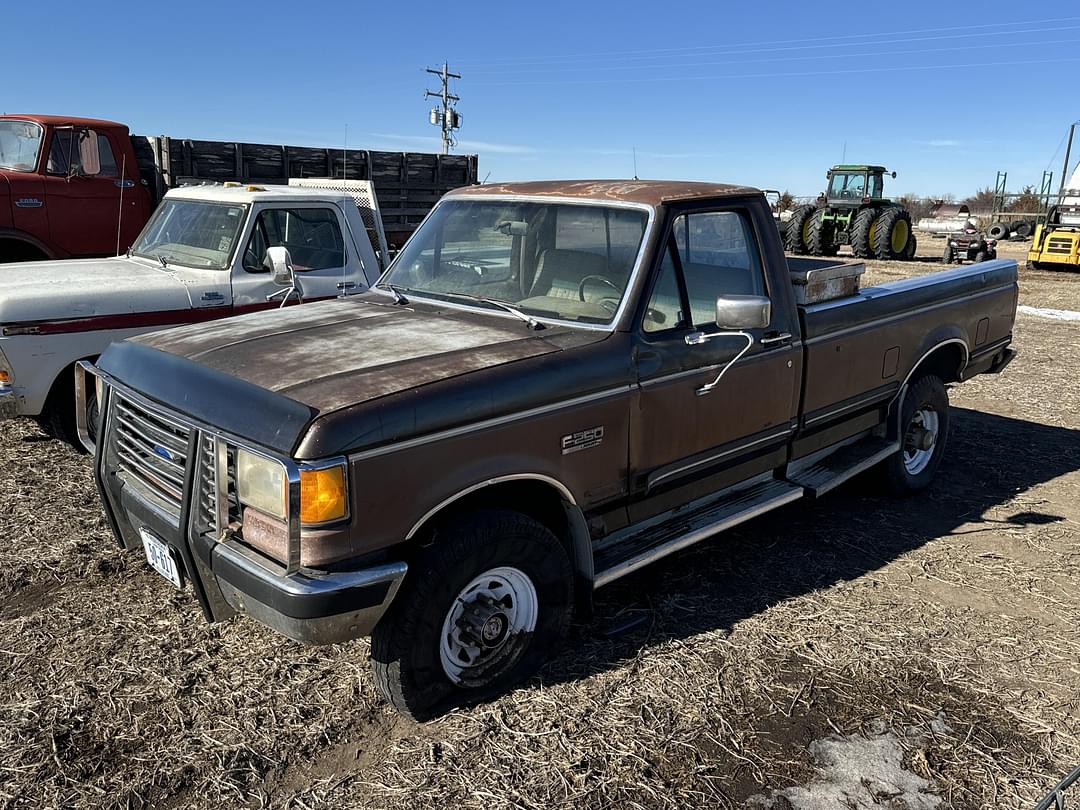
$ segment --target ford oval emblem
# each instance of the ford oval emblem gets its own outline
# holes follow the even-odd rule
[[[159,456],[169,461],[174,461],[174,454],[167,448],[156,444],[153,448],[153,452]]]

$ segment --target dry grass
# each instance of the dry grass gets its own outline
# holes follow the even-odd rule
[[[1001,377],[984,377],[953,390],[955,431],[937,488],[905,503],[878,497],[871,482],[854,482],[820,502],[788,507],[660,564],[598,594],[597,618],[579,627],[542,676],[491,703],[418,727],[384,708],[366,666],[366,643],[314,649],[283,640],[246,619],[208,627],[187,592],[174,592],[140,560],[113,547],[98,507],[87,460],[53,442],[39,441],[32,422],[0,424],[0,510],[6,535],[0,551],[0,807],[444,807],[488,808],[744,806],[749,797],[813,780],[808,743],[831,734],[874,734],[883,726],[901,733],[907,763],[951,808],[1029,807],[1080,755],[1080,390],[1075,371],[1080,325],[1024,317],[1016,328],[1020,358]],[[1080,309],[1074,281],[1025,276],[1023,302]],[[602,631],[628,614],[647,617],[638,631],[610,640]],[[902,735],[911,726],[926,736]]]

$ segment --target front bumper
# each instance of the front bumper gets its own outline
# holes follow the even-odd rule
[[[143,549],[141,532],[146,531],[167,545],[209,621],[226,620],[240,611],[286,636],[305,644],[340,643],[370,634],[392,602],[407,572],[407,564],[397,561],[335,564],[330,571],[296,565],[289,569],[227,534],[220,540],[215,533],[197,529],[199,522],[193,514],[201,487],[196,463],[184,463],[179,513],[146,491],[139,480],[120,470],[114,437],[113,394],[111,382],[105,394],[100,425],[102,432],[95,459],[95,476],[104,509],[118,545],[131,551]],[[193,428],[188,440],[187,459],[194,459],[204,428]]]
[[[0,419],[11,419],[19,416],[18,399],[14,390],[7,387],[0,387]]]
[[[327,644],[343,642],[370,634],[393,600],[407,570],[405,562],[393,562],[345,571],[326,572],[306,570],[285,576],[282,569],[274,571],[260,555],[235,541],[218,542],[202,536],[195,543],[196,553],[205,567],[211,570],[224,599],[234,610],[247,614],[285,636],[305,644]]]

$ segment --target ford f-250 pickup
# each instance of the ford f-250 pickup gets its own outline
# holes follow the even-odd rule
[[[35,416],[50,433],[77,443],[76,396],[95,398],[93,389],[76,391],[74,365],[78,360],[95,359],[110,342],[168,326],[223,318],[234,314],[363,292],[379,277],[376,257],[357,201],[347,195],[313,188],[207,185],[171,190],[126,255],[102,259],[60,260],[7,264],[0,268],[0,417]],[[272,248],[286,248],[295,276],[276,275],[272,265]]]
[[[373,289],[361,296],[310,305],[305,312],[256,313],[198,328],[184,327],[113,344],[91,369],[103,394],[96,478],[117,542],[144,551],[151,565],[177,586],[189,581],[208,620],[243,612],[301,643],[336,643],[371,633],[374,676],[393,706],[419,719],[490,694],[536,671],[578,611],[588,611],[592,591],[714,533],[801,498],[816,497],[872,466],[898,494],[926,488],[942,460],[949,429],[948,385],[1007,365],[1018,294],[1016,263],[1002,260],[860,290],[852,283],[861,268],[785,258],[765,197],[750,188],[687,182],[581,181],[482,186],[446,194]]]

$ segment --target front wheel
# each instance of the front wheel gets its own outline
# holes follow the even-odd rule
[[[400,711],[423,722],[456,705],[472,703],[494,695],[537,671],[564,636],[572,615],[574,581],[569,559],[560,541],[541,523],[514,511],[484,510],[458,519],[440,531],[433,544],[421,550],[389,612],[376,627],[372,635],[371,658],[375,678],[387,700]]]
[[[894,495],[905,496],[917,493],[929,485],[943,457],[949,429],[949,407],[948,392],[940,379],[931,374],[919,378],[910,384],[901,403],[900,426],[902,433],[900,450],[882,463],[889,488]]]

